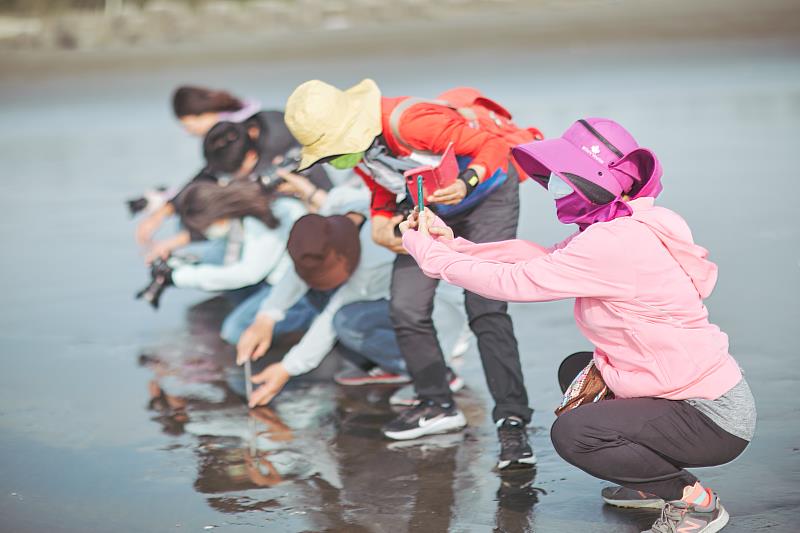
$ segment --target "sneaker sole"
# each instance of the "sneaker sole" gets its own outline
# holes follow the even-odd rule
[[[344,380],[334,380],[338,385],[345,386],[359,386],[375,384],[405,384],[410,383],[410,379],[401,377],[397,377],[393,378],[371,378]]]
[[[457,393],[465,388],[465,383],[463,379],[458,376],[449,383],[449,387],[452,393]]]
[[[719,503],[720,514],[717,518],[711,522],[703,529],[697,533],[715,533],[721,530],[728,524],[729,520],[729,515],[725,508]]]
[[[507,470],[526,469],[534,467],[537,463],[537,458],[534,453],[531,457],[510,461],[504,460],[498,461],[497,466],[497,470]]]
[[[661,499],[635,500],[613,500],[602,497],[604,502],[609,505],[620,508],[643,509],[662,509],[665,505],[665,501]]]
[[[409,440],[419,438],[426,435],[440,434],[463,429],[467,425],[465,417],[460,412],[455,416],[445,417],[431,424],[424,427],[418,427],[403,431],[383,431],[384,436],[393,440]]]
[[[405,399],[403,398],[397,399],[390,397],[389,404],[395,406],[406,407],[410,407],[414,406],[417,400],[415,399]]]

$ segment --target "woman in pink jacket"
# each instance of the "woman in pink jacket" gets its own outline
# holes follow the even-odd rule
[[[555,449],[564,459],[592,475],[621,485],[602,490],[605,502],[622,507],[664,507],[650,532],[714,532],[724,528],[729,516],[716,495],[684,468],[725,464],[740,455],[754,435],[756,414],[753,397],[738,365],[728,351],[728,336],[710,322],[703,301],[711,292],[717,279],[717,265],[707,260],[707,251],[694,243],[689,228],[679,215],[653,203],[661,188],[661,167],[654,153],[639,146],[626,130],[611,120],[594,118],[576,121],[561,138],[535,142],[516,147],[512,154],[528,175],[553,193],[560,222],[579,225],[579,232],[549,249],[520,239],[479,245],[453,236],[440,219],[425,215],[420,224],[414,213],[402,226],[404,246],[427,274],[492,299],[531,302],[575,298],[575,321],[594,347],[594,353],[573,354],[561,368],[573,367],[572,376],[561,376],[562,389],[585,364],[592,363],[616,399],[588,402],[561,414],[552,427],[551,436]]]

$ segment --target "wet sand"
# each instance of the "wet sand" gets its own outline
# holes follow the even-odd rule
[[[720,267],[720,281],[708,304],[712,317],[731,337],[732,352],[745,370],[757,400],[759,421],[755,440],[741,458],[724,468],[698,470],[702,478],[720,493],[733,518],[727,532],[795,532],[800,515],[800,438],[797,360],[800,282],[800,232],[795,159],[800,113],[800,65],[797,39],[779,38],[628,44],[611,42],[524,52],[513,46],[443,49],[414,59],[397,54],[284,61],[259,57],[201,61],[185,66],[78,71],[11,75],[0,80],[0,160],[5,174],[0,202],[0,241],[3,245],[0,324],[0,530],[17,532],[152,531],[437,531],[636,532],[654,520],[653,513],[615,510],[602,505],[598,493],[604,484],[568,465],[554,454],[547,434],[559,396],[554,372],[563,355],[588,347],[573,325],[570,302],[512,306],[534,416],[531,430],[539,464],[534,476],[499,476],[491,471],[497,452],[490,403],[474,346],[459,369],[469,386],[458,398],[471,424],[465,433],[404,444],[383,441],[378,429],[392,414],[386,402],[391,387],[344,389],[326,379],[337,365],[333,356],[318,374],[292,384],[269,409],[249,414],[225,381],[231,353],[215,336],[224,307],[192,291],[168,291],[157,314],[131,296],[146,280],[121,200],[155,183],[180,183],[200,165],[197,142],[179,132],[168,113],[167,93],[181,81],[222,85],[279,106],[294,85],[313,76],[346,86],[369,74],[390,94],[434,96],[437,90],[459,84],[475,84],[516,112],[519,123],[536,125],[552,137],[581,115],[610,116],[622,122],[660,155],[665,169],[663,204],[683,214]],[[522,238],[552,243],[570,231],[556,222],[549,198],[530,182],[523,186]]]

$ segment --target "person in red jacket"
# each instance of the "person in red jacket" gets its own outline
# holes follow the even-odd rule
[[[525,130],[514,125],[508,112],[472,88],[458,88],[443,94],[436,100],[383,97],[374,81],[367,79],[344,91],[316,79],[300,85],[288,99],[284,120],[302,146],[301,170],[322,161],[339,168],[355,168],[372,191],[373,240],[398,254],[394,264],[391,295],[391,314],[399,344],[414,383],[418,401],[383,428],[385,437],[401,440],[462,429],[467,422],[453,400],[448,383],[448,372],[431,318],[436,281],[425,276],[411,257],[405,254],[397,227],[412,207],[403,174],[404,170],[436,162],[451,143],[459,162],[460,174],[455,182],[430,194],[425,201],[454,228],[457,234],[476,242],[492,242],[516,237],[519,207],[518,174],[510,161],[510,147],[542,137],[537,129]],[[534,465],[536,460],[528,441],[526,428],[532,414],[525,389],[514,330],[505,302],[490,300],[465,291],[465,304],[471,328],[475,334],[490,391],[496,403],[493,412],[501,444],[499,468]]]

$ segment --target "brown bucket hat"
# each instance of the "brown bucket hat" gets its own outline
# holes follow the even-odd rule
[[[339,215],[325,217],[310,213],[298,219],[290,233],[287,245],[288,252],[293,261],[296,272],[311,288],[319,290],[329,290],[337,287],[346,282],[358,266],[361,254],[359,231],[355,223],[345,216]]]

